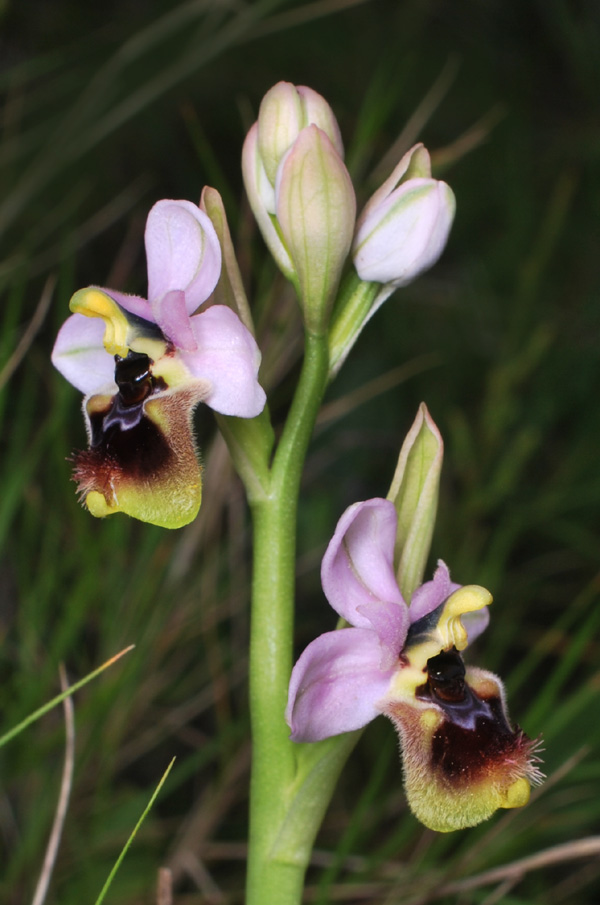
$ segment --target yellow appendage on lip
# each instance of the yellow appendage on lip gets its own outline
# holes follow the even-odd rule
[[[91,287],[75,292],[70,302],[70,310],[74,313],[102,319],[105,325],[103,344],[108,354],[126,358],[130,350],[148,355],[154,361],[158,361],[165,353],[168,344],[155,324],[130,314],[118,305],[108,294],[97,288]]]
[[[448,650],[453,646],[460,651],[465,649],[468,643],[468,634],[461,621],[460,617],[467,613],[480,610],[492,603],[492,595],[484,588],[477,585],[467,585],[456,591],[449,597],[444,606],[443,614],[437,627],[441,638],[444,642],[444,649]]]
[[[109,506],[103,494],[97,491],[90,491],[85,498],[85,504],[91,515],[98,518],[102,518],[119,510],[114,507]]]
[[[70,302],[70,308],[73,313],[81,314],[88,317],[98,317],[103,319],[105,323],[105,333],[103,342],[107,352],[112,355],[127,356],[129,349],[127,341],[129,329],[129,325],[126,316],[114,300],[104,293],[95,289],[82,289],[75,293]]]
[[[505,790],[501,807],[507,809],[518,808],[527,804],[529,800],[531,791],[530,784],[526,778],[521,777]]]

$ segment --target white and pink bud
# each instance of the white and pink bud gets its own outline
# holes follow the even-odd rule
[[[448,185],[431,177],[431,166],[428,151],[420,143],[405,154],[390,176],[369,200],[357,221],[353,246],[353,259],[358,274],[363,281],[380,283],[385,286],[377,298],[374,309],[396,288],[410,282],[436,262],[445,246],[455,213],[455,196]]]
[[[310,125],[316,125],[330,140],[339,156],[343,159],[344,151],[339,126],[331,108],[322,96],[310,88],[303,86],[296,86],[286,82],[280,82],[267,92],[261,103],[257,122],[258,134],[258,149],[268,182],[274,189],[279,165],[283,157],[290,148],[302,130]]]
[[[354,190],[343,160],[343,148],[338,124],[330,107],[324,99],[312,89],[280,82],[267,92],[261,104],[257,121],[247,135],[242,154],[242,170],[249,201],[265,241],[282,272],[296,286],[307,329],[320,333],[326,328],[342,269],[352,242],[356,210]]]

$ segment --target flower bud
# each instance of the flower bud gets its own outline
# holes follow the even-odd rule
[[[403,594],[408,601],[417,587],[421,584],[431,544],[437,509],[439,482],[443,456],[443,440],[426,406],[422,402],[416,418],[403,443],[391,487],[387,498],[394,503],[398,516],[398,528],[396,537],[395,558],[397,580]]]
[[[311,89],[280,82],[265,95],[260,107],[258,119],[247,135],[242,154],[242,170],[249,201],[265,241],[283,273],[294,285],[299,295],[307,327],[317,333],[325,329],[343,264],[350,247],[355,216],[355,198],[349,175],[343,163],[343,147],[338,125],[330,107],[322,97]]]
[[[269,183],[259,150],[258,131],[258,123],[254,123],[247,135],[242,149],[242,171],[244,183],[249,202],[265,242],[279,267],[288,280],[294,281],[296,276],[292,262],[287,249],[281,239],[274,216],[275,207],[274,187]]]
[[[313,123],[328,136],[341,158],[344,153],[339,127],[329,104],[316,92],[305,86],[298,87],[286,82],[280,82],[267,92],[261,103],[258,118],[258,136],[259,152],[268,181],[274,189],[277,171],[282,158],[292,145],[302,129]]]
[[[279,166],[276,187],[276,207],[277,219],[296,271],[300,298],[307,328],[316,333],[322,332],[326,327],[344,263],[351,245],[356,206],[354,190],[344,163],[327,135],[315,125],[310,125],[301,132]]]
[[[358,219],[354,237],[353,254],[356,270],[362,280],[385,284],[375,302],[374,311],[394,289],[410,282],[436,262],[446,243],[455,212],[455,197],[448,185],[432,178],[429,154],[422,145],[415,145],[401,160],[390,176],[370,199]]]

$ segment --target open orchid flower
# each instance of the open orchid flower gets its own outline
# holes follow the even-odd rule
[[[394,571],[394,549],[398,516],[391,500],[374,499],[352,505],[341,518],[322,562],[322,586],[330,604],[352,627],[323,634],[308,646],[292,671],[286,718],[296,742],[313,742],[362,727],[381,713],[391,718],[399,732],[408,800],[414,814],[428,827],[443,832],[474,825],[489,817],[496,809],[523,806],[529,798],[530,784],[541,781],[534,744],[509,722],[501,679],[481,669],[465,667],[460,652],[486,628],[491,594],[480,586],[459,586],[451,581],[447,566],[440,561],[433,579],[415,590],[409,605],[403,600]]]
[[[145,234],[148,275],[148,299],[92,286],[75,293],[69,305],[73,314],[60,329],[51,360],[64,377],[85,394],[84,407],[89,449],[74,455],[74,479],[90,513],[100,517],[119,511],[163,527],[180,527],[195,518],[201,501],[201,471],[191,424],[194,407],[202,401],[221,414],[252,418],[264,409],[266,395],[256,379],[261,356],[253,336],[228,306],[213,306],[194,314],[213,292],[220,276],[221,253],[217,235],[207,215],[190,201],[161,200],[149,212]]]

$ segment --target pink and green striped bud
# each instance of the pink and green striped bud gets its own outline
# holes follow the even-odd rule
[[[248,198],[264,239],[282,272],[294,284],[300,300],[307,328],[314,332],[323,332],[326,327],[344,263],[351,246],[356,210],[355,196],[350,178],[343,161],[343,147],[338,126],[330,107],[322,97],[310,89],[281,82],[267,93],[261,104],[258,119],[247,135],[242,154],[242,169]]]
[[[368,201],[357,222],[353,246],[354,263],[361,280],[383,284],[370,312],[369,317],[395,289],[410,282],[436,262],[444,249],[455,213],[455,197],[448,184],[432,178],[430,157],[423,145],[418,144],[405,154],[390,176]]]
[[[350,177],[342,160],[327,135],[316,126],[312,125],[303,129],[278,168],[276,191],[278,223],[297,275],[297,286],[307,328],[312,332],[321,333],[326,328],[344,264],[351,246],[356,209],[355,197]]]
[[[439,483],[443,459],[443,439],[426,406],[423,402],[419,408],[416,418],[402,446],[393,480],[387,498],[394,503],[398,516],[398,527],[396,538],[395,560],[397,580],[404,596],[409,600],[417,587],[421,584],[430,550],[437,510]]]

